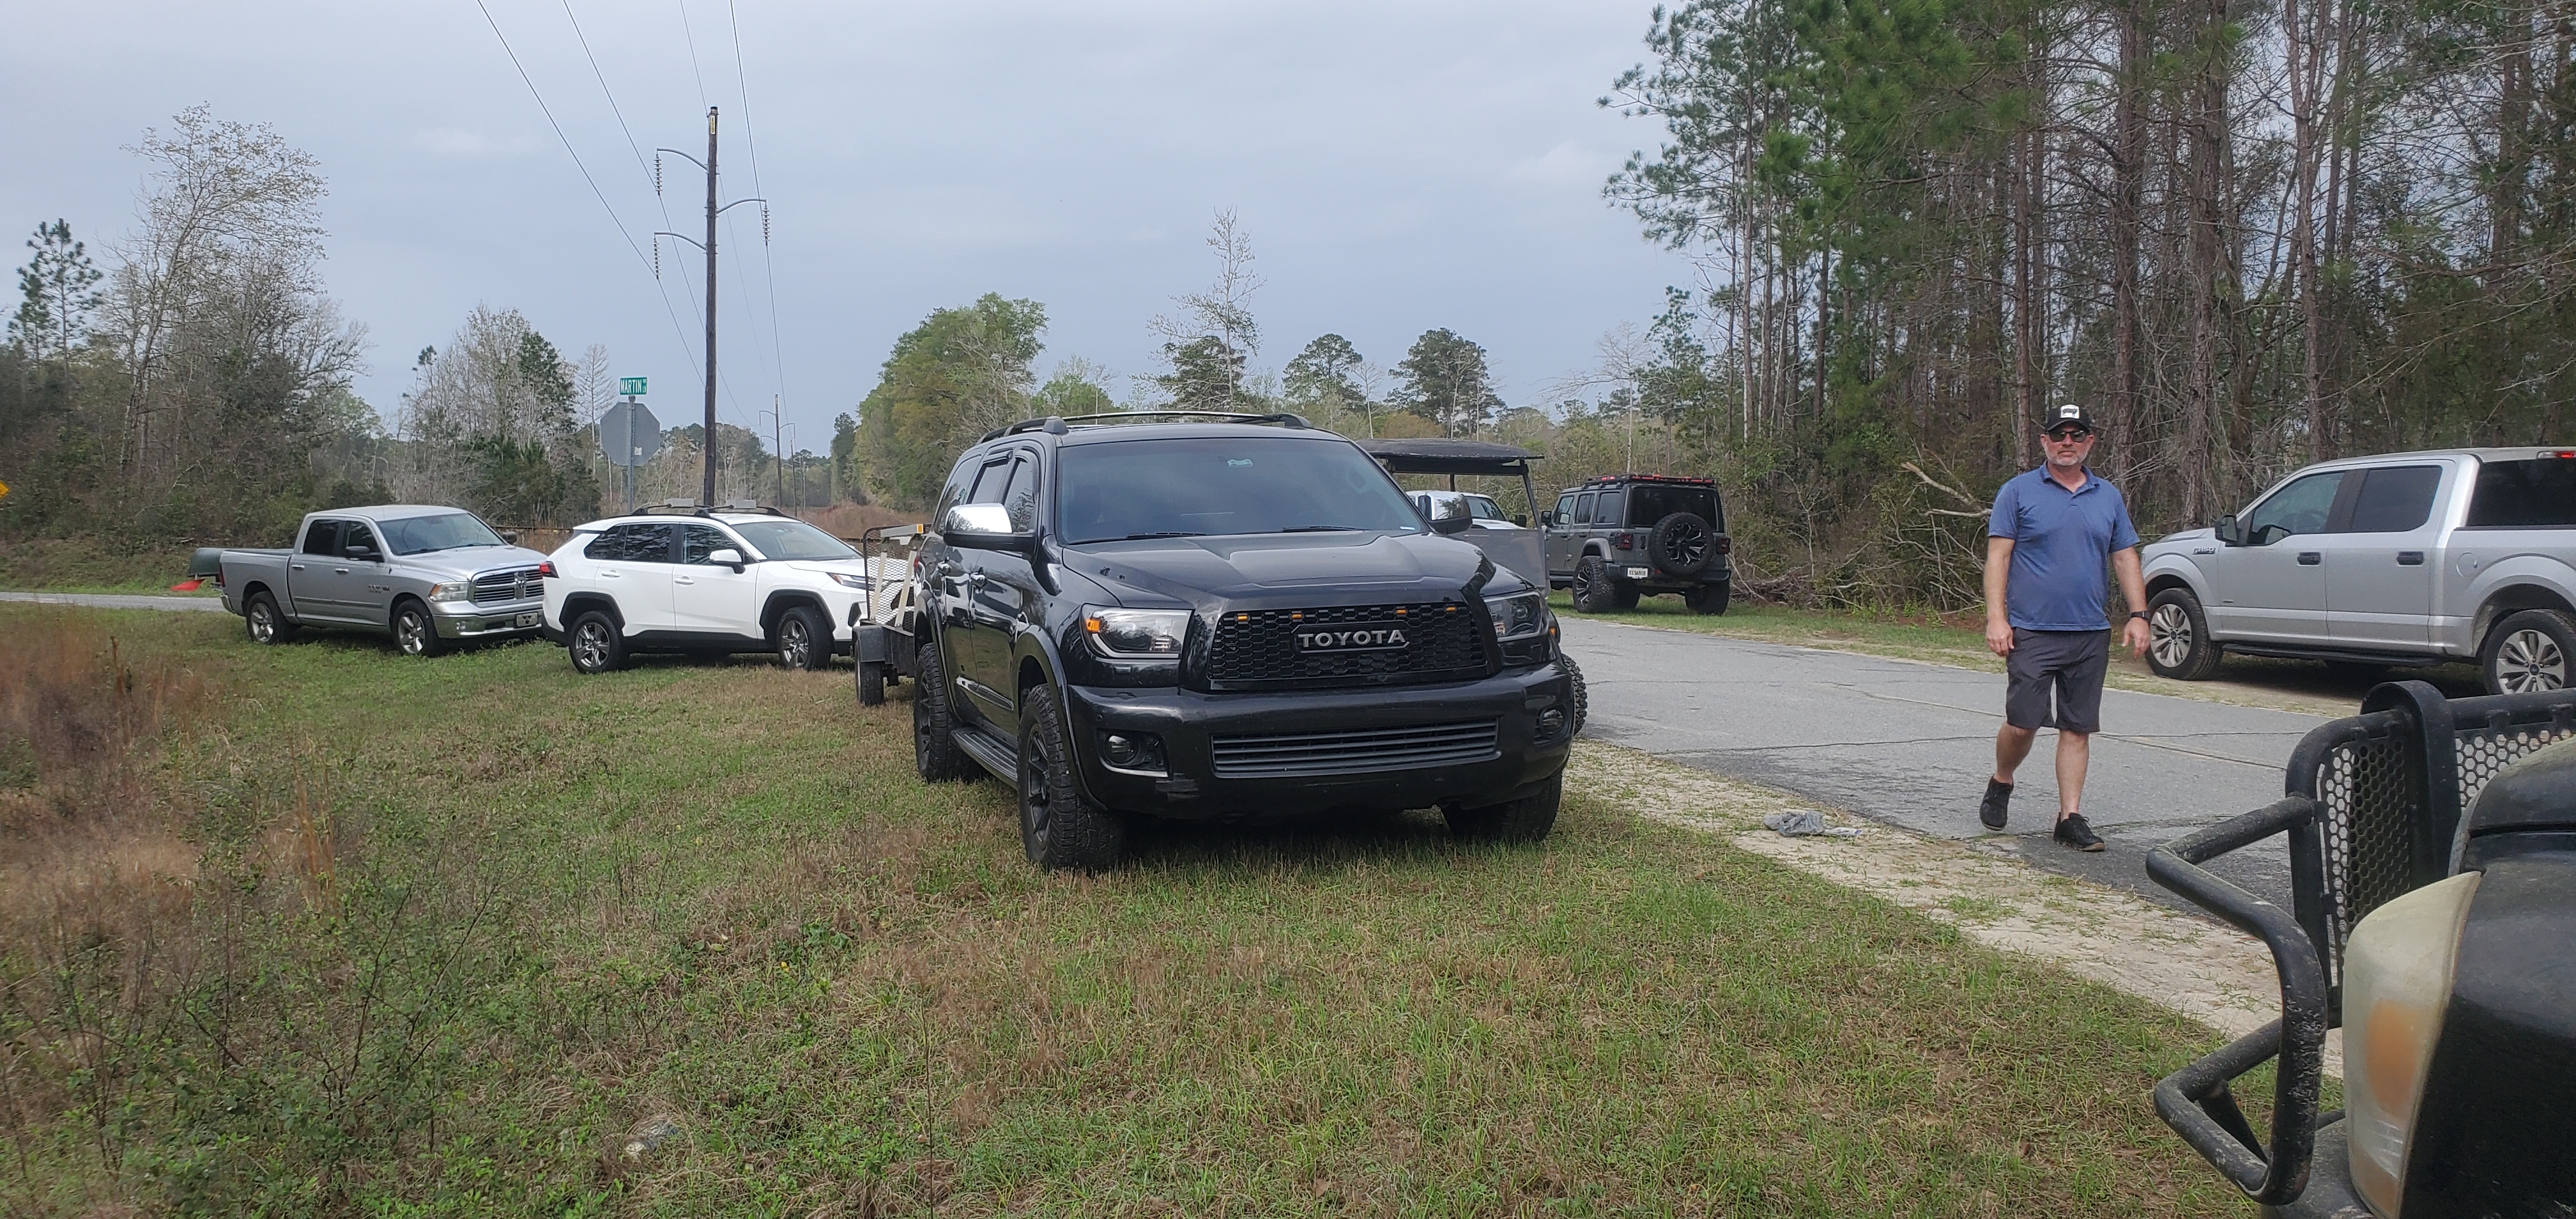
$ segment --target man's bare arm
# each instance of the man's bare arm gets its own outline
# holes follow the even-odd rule
[[[2000,657],[2012,651],[2013,639],[2006,612],[2006,589],[2010,563],[2015,543],[2010,537],[1990,536],[1983,581],[1986,610],[1986,640],[1990,650]]]
[[[2147,608],[2139,552],[2134,546],[2113,552],[2112,565],[2125,603],[2131,612],[2143,611]],[[2147,621],[2130,616],[2123,627],[2122,638],[2135,655],[2142,655],[2150,643],[2151,633]]]

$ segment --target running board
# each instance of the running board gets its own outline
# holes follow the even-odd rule
[[[973,759],[994,777],[1006,783],[1018,783],[1018,762],[1015,748],[1002,742],[996,737],[978,727],[957,724],[951,731],[952,739],[959,749]]]
[[[2328,648],[2313,648],[2294,645],[2244,644],[2222,641],[2221,646],[2226,653],[2273,658],[2330,661],[2403,667],[2433,666],[2456,661],[2469,663],[2474,657],[2450,657],[2437,654],[2386,653]]]

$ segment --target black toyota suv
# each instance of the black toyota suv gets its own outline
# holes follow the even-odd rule
[[[921,550],[914,715],[917,766],[924,780],[962,779],[976,766],[1017,785],[1024,848],[1033,864],[1094,871],[1119,861],[1129,817],[1271,820],[1335,811],[1440,807],[1456,835],[1534,841],[1553,828],[1574,721],[1572,682],[1556,664],[1557,634],[1544,592],[1423,519],[1380,466],[1351,442],[1291,416],[1120,415],[1032,420],[989,434],[961,456],[948,478]]]

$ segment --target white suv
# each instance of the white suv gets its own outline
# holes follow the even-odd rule
[[[852,609],[870,589],[868,569],[855,549],[803,521],[761,508],[699,509],[685,502],[583,524],[550,556],[551,578],[545,579],[544,618],[546,635],[567,647],[575,669],[586,674],[621,668],[628,653],[647,651],[726,653],[773,651],[789,669],[820,669],[850,647]]]

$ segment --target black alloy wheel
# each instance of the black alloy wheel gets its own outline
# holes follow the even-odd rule
[[[774,628],[777,658],[782,666],[791,670],[810,671],[822,669],[828,665],[832,646],[830,629],[821,612],[809,606],[799,605],[788,608],[779,618]]]
[[[1714,530],[1708,522],[1690,511],[1670,513],[1655,523],[1648,535],[1649,556],[1657,568],[1669,575],[1685,579],[1695,577],[1707,571],[1715,556]]]
[[[447,642],[439,636],[434,620],[425,606],[417,601],[407,600],[398,604],[394,611],[392,625],[394,638],[399,650],[410,657],[428,658],[440,656],[448,650]]]
[[[1571,584],[1571,599],[1573,608],[1582,613],[1608,613],[1619,608],[1620,591],[1615,578],[1610,575],[1608,564],[1599,555],[1586,555],[1577,562]]]
[[[2487,690],[2496,694],[2543,692],[2567,688],[2576,672],[2576,617],[2557,610],[2535,609],[2510,614],[2492,629],[2481,655],[2481,671]]]
[[[935,640],[920,644],[913,698],[913,718],[917,774],[926,782],[952,782],[972,776],[975,766],[954,743],[954,725],[948,701],[949,693]]]
[[[1701,585],[1685,591],[1683,595],[1686,606],[1695,613],[1706,616],[1719,616],[1726,612],[1731,599],[1731,580]]]
[[[2186,681],[2203,681],[2216,673],[2222,648],[2210,636],[2203,610],[2196,597],[2186,588],[2168,588],[2150,598],[2147,621],[2150,635],[2147,657],[2151,669],[2162,677]]]
[[[264,590],[251,595],[245,605],[244,616],[248,636],[254,643],[270,646],[286,643],[294,637],[296,625],[285,620],[272,595]]]
[[[1076,781],[1053,685],[1039,685],[1025,691],[1019,749],[1018,801],[1024,852],[1031,863],[1049,871],[1099,872],[1116,867],[1124,855],[1124,819],[1086,799]]]
[[[572,664],[578,673],[593,675],[615,671],[624,665],[625,649],[621,632],[615,620],[603,611],[593,610],[582,614],[575,620],[567,636],[567,649]]]

